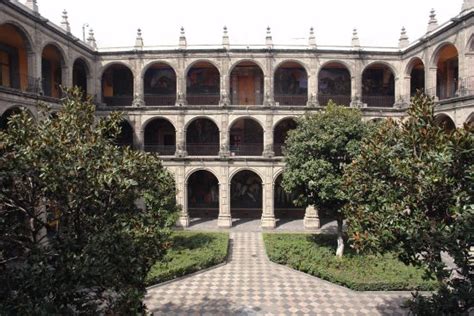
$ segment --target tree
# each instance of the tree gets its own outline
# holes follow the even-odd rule
[[[436,123],[434,116],[434,106],[432,98],[419,93],[413,100],[408,112],[409,119],[402,123],[390,120],[371,137],[363,142],[360,154],[346,170],[345,181],[350,201],[346,208],[350,239],[356,249],[370,249],[377,252],[396,251],[400,259],[406,263],[425,267],[430,275],[435,276],[442,284],[442,288],[427,305],[434,309],[425,313],[450,313],[465,312],[473,303],[473,280],[472,269],[469,265],[469,248],[474,242],[474,209],[473,204],[474,188],[473,184],[474,138],[473,130],[466,125],[452,132],[447,131]],[[442,260],[442,252],[448,253],[454,260],[459,277],[452,275]],[[426,303],[426,299],[418,295],[417,301]],[[416,313],[423,313],[420,309]]]
[[[0,314],[134,314],[145,310],[142,302],[145,292],[145,277],[150,267],[163,253],[167,247],[170,230],[176,219],[175,190],[173,178],[163,167],[158,158],[148,154],[116,146],[114,142],[120,131],[121,114],[113,112],[109,117],[96,119],[94,106],[89,101],[83,102],[79,90],[70,90],[58,115],[50,116],[43,112],[44,117],[37,122],[25,112],[12,116],[6,131],[0,133],[0,285]]]
[[[346,194],[342,187],[342,178],[345,165],[349,164],[358,151],[360,141],[368,132],[367,124],[362,121],[360,110],[335,105],[330,101],[324,111],[313,114],[309,114],[298,120],[297,128],[290,132],[285,144],[285,157],[286,165],[282,183],[285,190],[296,194],[296,204],[301,206],[314,205],[318,210],[323,211],[336,217],[338,226],[338,244],[336,255],[342,257],[344,248],[343,235],[343,216],[341,209],[347,202]]]

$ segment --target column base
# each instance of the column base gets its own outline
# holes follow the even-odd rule
[[[232,226],[232,220],[231,216],[219,216],[218,219],[217,226],[220,228],[231,228]]]
[[[176,226],[183,228],[188,227],[189,225],[189,216],[187,215],[181,215],[178,220],[176,224]]]
[[[261,227],[264,229],[274,229],[276,226],[276,221],[274,217],[266,217],[262,216],[261,223]]]
[[[304,228],[307,229],[312,230],[321,228],[320,227],[320,222],[319,217],[311,216],[305,216],[304,219]]]

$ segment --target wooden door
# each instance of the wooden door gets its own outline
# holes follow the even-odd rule
[[[255,82],[253,76],[245,75],[247,76],[239,76],[238,80],[239,96],[239,105],[255,105],[256,103],[255,88]]]

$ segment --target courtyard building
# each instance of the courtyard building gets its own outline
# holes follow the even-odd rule
[[[361,108],[364,120],[378,120],[387,118],[404,119],[411,97],[420,89],[435,97],[437,122],[448,130],[474,122],[474,0],[465,0],[458,15],[442,25],[438,25],[434,11],[430,15],[426,35],[409,43],[405,28],[401,32],[398,47],[375,48],[362,46],[354,29],[350,45],[334,47],[317,45],[313,29],[309,30],[308,45],[290,46],[274,44],[270,28],[266,29],[265,45],[244,47],[230,43],[227,27],[223,29],[222,43],[199,48],[188,45],[183,28],[175,47],[145,47],[140,29],[133,47],[118,49],[99,49],[92,29],[84,42],[71,34],[66,11],[60,25],[55,25],[40,15],[36,1],[0,0],[0,128],[6,129],[8,117],[24,108],[38,121],[38,102],[46,103],[55,111],[60,108],[61,87],[78,86],[95,101],[98,117],[120,110],[126,114],[117,144],[158,154],[167,168],[174,174],[178,191],[176,198],[182,208],[178,225],[188,226],[192,218],[217,219],[218,227],[231,227],[233,218],[259,218],[263,228],[274,228],[278,220],[289,218],[303,218],[306,228],[319,227],[318,211],[311,207],[304,209],[293,204],[293,197],[282,189],[281,183],[284,166],[284,142],[288,132],[296,127],[296,118],[310,112],[323,110],[330,99],[343,106]]]

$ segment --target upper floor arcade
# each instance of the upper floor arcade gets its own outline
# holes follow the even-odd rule
[[[449,100],[474,94],[472,69],[474,65],[473,9],[465,10],[455,19],[429,32],[422,38],[405,47],[393,48],[373,48],[357,46],[343,47],[328,47],[311,45],[304,47],[280,48],[273,44],[262,47],[234,48],[224,44],[219,48],[194,48],[190,46],[179,46],[174,49],[149,49],[142,47],[120,50],[97,51],[92,35],[89,45],[77,39],[66,30],[40,18],[37,13],[31,12],[15,1],[1,0],[0,5],[4,9],[0,18],[0,90],[15,90],[55,98],[61,97],[61,88],[76,85],[103,107],[201,107],[305,107],[324,106],[331,99],[337,103],[349,106],[381,108],[403,108],[418,89],[422,89],[440,100]]]

